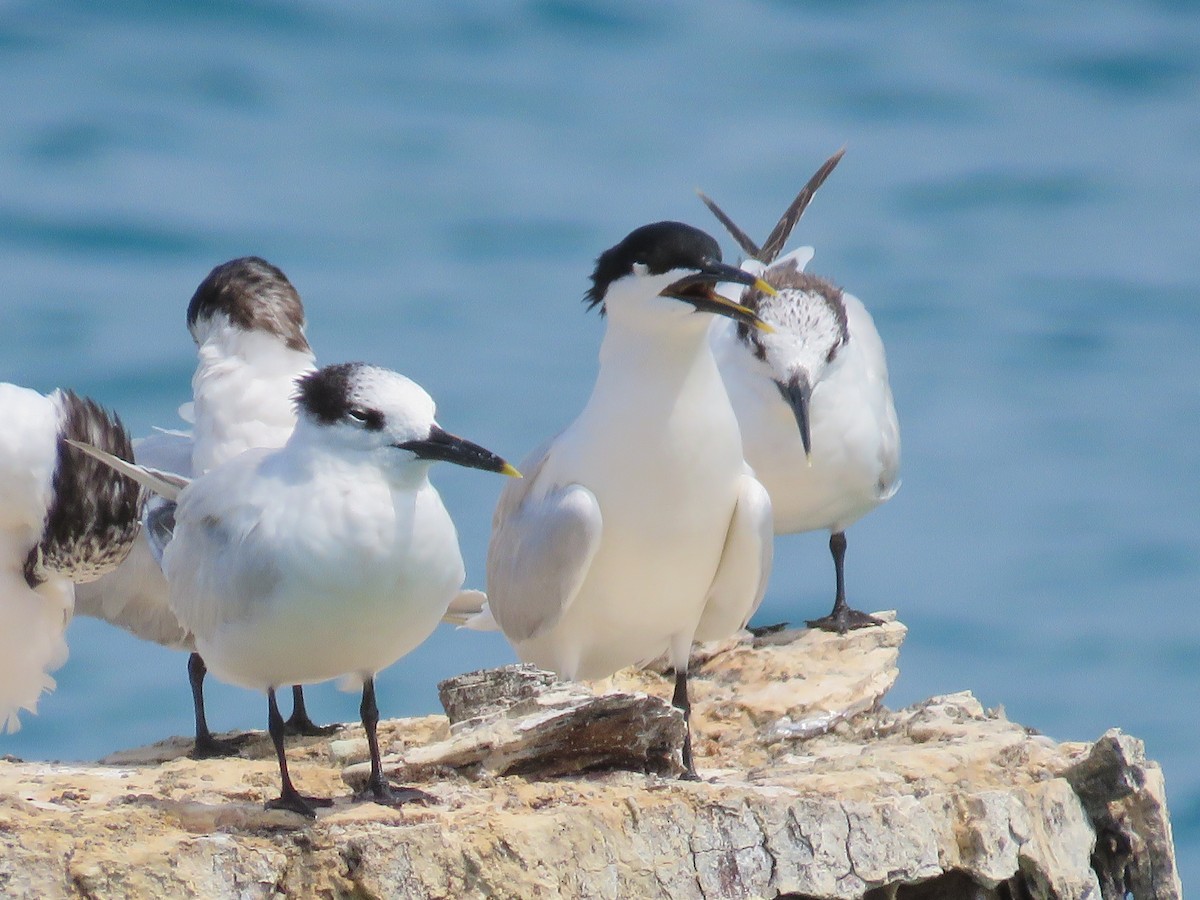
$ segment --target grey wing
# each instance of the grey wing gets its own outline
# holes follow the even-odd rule
[[[240,491],[236,476],[242,474],[225,467],[217,478],[214,472],[194,486],[201,489],[184,496],[177,507],[174,535],[163,553],[163,568],[170,586],[170,606],[183,626],[198,636],[209,637],[221,625],[247,618],[260,606],[271,602],[283,576],[271,547],[263,545],[258,525],[260,509],[248,492]],[[238,504],[216,503],[225,497],[244,497]],[[221,476],[234,475],[224,483]]]
[[[522,463],[528,477],[507,484],[498,504],[487,559],[487,596],[491,614],[510,641],[519,642],[534,638],[555,625],[577,596],[600,543],[602,519],[598,502],[590,490],[576,483],[544,490],[539,481],[548,452],[538,458],[535,451],[534,464]]]
[[[880,471],[877,494],[880,503],[890,499],[900,488],[900,439],[898,419],[890,386],[884,345],[870,314],[859,299],[849,294],[844,294],[845,309],[867,381],[872,386],[867,395],[867,406],[877,421],[879,435],[878,456]]]
[[[721,560],[709,591],[706,606],[695,635],[695,640],[704,641],[724,638],[744,627],[763,600],[772,565],[774,530],[770,499],[766,490],[747,466],[741,482],[738,500],[731,519]]]

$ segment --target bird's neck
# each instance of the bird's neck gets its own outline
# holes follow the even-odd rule
[[[630,322],[611,316],[599,356],[600,368],[590,404],[612,404],[660,413],[664,407],[674,407],[682,396],[695,392],[702,395],[720,385],[720,377],[707,342],[707,329],[712,317],[704,314],[686,313],[675,321]]]
[[[244,373],[263,376],[292,376],[311,371],[315,366],[314,356],[309,349],[296,350],[289,347],[280,338],[262,331],[242,329],[223,319],[209,328],[197,348],[198,363],[196,377],[208,374],[216,376]]]
[[[429,484],[428,474],[432,463],[412,460],[409,455],[386,445],[369,449],[352,448],[331,442],[325,427],[301,415],[287,441],[287,458],[308,477],[318,476],[324,479],[342,479],[345,484],[353,484],[356,489],[369,490],[385,487],[392,491],[416,491]]]

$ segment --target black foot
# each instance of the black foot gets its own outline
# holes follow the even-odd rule
[[[336,733],[343,727],[336,723],[325,726],[319,726],[312,722],[306,713],[300,715],[294,713],[284,724],[284,733],[290,736],[315,736],[319,737],[328,736]]]
[[[764,626],[750,626],[746,629],[756,638],[758,638],[781,632],[787,628],[789,624],[788,622],[782,622]]]
[[[694,782],[699,782],[703,780],[693,768],[688,768],[679,777],[679,781]]]
[[[884,621],[868,614],[846,606],[824,617],[805,622],[809,628],[844,634],[848,631],[869,627],[885,625]]]
[[[433,805],[438,803],[437,798],[430,794],[421,790],[382,783],[368,788],[354,796],[354,802],[372,802],[391,807],[399,807],[409,803],[420,803],[424,805]]]
[[[197,737],[190,757],[197,760],[237,756],[242,748],[251,740],[252,735],[244,734],[227,739],[217,739],[210,735],[206,738]]]
[[[282,795],[278,798],[265,802],[264,809],[279,809],[292,811],[311,819],[316,817],[316,807],[329,807],[333,805],[333,800],[329,798],[315,797],[294,793],[289,795]]]

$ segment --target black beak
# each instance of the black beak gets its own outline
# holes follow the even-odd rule
[[[394,445],[398,448],[408,450],[416,455],[418,459],[433,461],[447,461],[458,465],[500,473],[514,477],[521,477],[519,472],[501,457],[478,445],[449,433],[434,424],[426,439],[407,441]]]
[[[791,409],[796,420],[800,433],[806,456],[811,458],[811,439],[809,415],[809,405],[812,393],[812,389],[805,375],[796,375],[787,383],[776,381],[777,386],[781,394]]]
[[[713,286],[719,283],[737,283],[753,287],[772,296],[777,292],[763,280],[742,269],[722,263],[709,260],[696,272],[676,281],[662,291],[661,295],[689,303],[698,310],[725,316],[767,332],[774,330],[757,316],[753,310],[727,299],[716,292]]]

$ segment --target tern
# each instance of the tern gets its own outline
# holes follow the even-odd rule
[[[435,402],[419,385],[392,371],[355,362],[324,367],[298,380],[296,427],[283,448],[250,450],[191,480],[97,455],[175,503],[171,513],[146,520],[150,537],[159,546],[173,613],[193,635],[197,649],[214,675],[229,683],[267,692],[268,728],[278,757],[282,794],[266,805],[314,817],[315,807],[332,801],[301,796],[289,777],[283,740],[285,731],[274,693],[279,686],[342,679],[362,686],[361,716],[371,756],[370,797],[380,803],[429,798],[417,791],[394,791],[383,777],[377,735],[376,674],[418,646],[432,632],[463,585],[465,571],[455,528],[427,472],[437,460],[519,477],[519,473],[498,455],[443,430],[435,420]]]
[[[487,560],[488,611],[522,658],[571,679],[598,679],[629,665],[649,662],[667,652],[675,673],[674,704],[690,719],[686,671],[692,642],[723,637],[743,626],[761,601],[770,570],[772,531],[769,496],[745,463],[736,419],[705,336],[714,313],[764,328],[753,312],[717,294],[713,285],[727,280],[769,292],[769,285],[745,271],[722,263],[719,244],[705,232],[679,222],[660,222],[639,228],[599,256],[585,301],[607,318],[595,387],[579,418],[522,463],[527,478],[506,484],[495,513]],[[689,730],[683,751],[685,777],[696,778]]]
[[[187,310],[187,326],[197,348],[197,366],[192,380],[193,402],[187,405],[192,432],[160,431],[135,442],[135,458],[141,464],[188,476],[201,474],[251,448],[278,448],[286,442],[297,420],[293,402],[296,379],[316,369],[315,357],[304,334],[304,308],[296,290],[281,269],[258,257],[243,257],[215,266],[194,292]],[[238,743],[214,739],[206,721],[203,689],[206,667],[190,633],[180,625],[169,605],[167,583],[144,537],[115,572],[77,590],[77,612],[121,627],[142,639],[189,652],[188,673],[193,695],[196,734],[193,754],[197,759],[235,753]],[[300,686],[293,688],[294,711],[286,726],[292,734],[328,734],[338,726],[319,727],[309,719]]]
[[[49,672],[65,662],[68,650],[63,633],[74,609],[75,584],[93,579],[118,565],[135,543],[142,511],[141,492],[137,484],[68,446],[70,438],[90,442],[121,458],[132,459],[131,439],[119,420],[92,401],[59,389],[48,395],[3,382],[0,393],[0,509],[0,732],[19,730],[19,709],[36,712],[38,697],[56,686]]]
[[[812,196],[840,160],[841,151],[823,165],[795,199],[760,249],[709,198],[700,195],[749,256],[742,268],[774,284],[779,293],[771,295],[749,288],[739,300],[774,328],[770,334],[721,321],[714,324],[709,338],[740,423],[746,458],[770,494],[778,534],[828,529],[836,579],[834,608],[828,615],[806,622],[810,627],[839,632],[883,623],[879,619],[848,606],[844,576],[845,530],[862,516],[894,496],[899,487],[900,438],[883,343],[864,304],[829,281],[803,271],[814,252],[806,247],[776,259]]]

